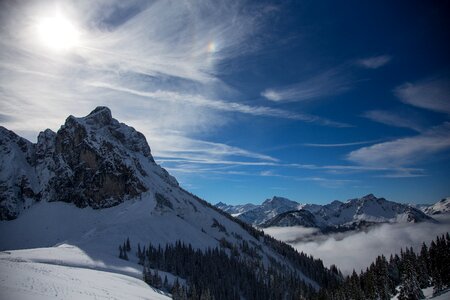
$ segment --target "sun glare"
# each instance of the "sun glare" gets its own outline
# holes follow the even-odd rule
[[[79,32],[72,22],[64,16],[60,15],[56,15],[52,17],[43,18],[38,22],[37,27],[37,31],[40,42],[47,47],[56,51],[63,51],[71,49],[75,47],[79,44]]]

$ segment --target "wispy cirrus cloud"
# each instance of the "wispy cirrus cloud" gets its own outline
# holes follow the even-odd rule
[[[302,144],[303,146],[312,147],[326,148],[345,147],[356,146],[360,145],[369,144],[375,143],[380,141],[378,138],[377,140],[361,141],[356,142],[340,143],[320,144],[322,143],[304,143]]]
[[[95,87],[112,90],[119,92],[126,93],[159,101],[182,103],[187,103],[202,107],[203,107],[220,111],[244,113],[256,116],[261,116],[282,118],[302,121],[305,122],[316,123],[321,125],[337,127],[350,127],[351,125],[344,123],[334,121],[316,116],[303,113],[291,112],[280,109],[262,106],[252,106],[245,104],[234,102],[230,102],[217,99],[210,99],[201,95],[183,94],[177,92],[157,90],[150,92],[142,91],[101,82],[93,82],[88,84]]]
[[[287,86],[276,88],[271,88],[267,89],[260,94],[267,99],[276,102],[284,102],[305,101],[339,94],[349,90],[352,86],[352,81],[345,72],[344,73],[341,66],[328,70],[309,79]]]
[[[303,181],[310,181],[318,183],[321,186],[327,188],[339,188],[349,184],[358,182],[358,180],[348,179],[324,178],[326,177],[305,177],[303,178],[296,178],[296,180]]]
[[[205,159],[208,160],[220,160],[224,158],[233,158],[231,157],[247,158],[259,161],[278,162],[278,159],[264,154],[253,152],[221,143],[210,142],[173,135],[166,135],[162,137],[151,138],[155,145],[164,144],[164,148],[160,149],[156,148],[155,156],[162,160],[166,158],[171,158],[186,159],[192,161]]]
[[[391,141],[380,143],[370,146],[361,148],[351,152],[347,156],[348,160],[361,165],[370,166],[399,166],[412,165],[416,164],[422,160],[427,158],[431,155],[450,149],[450,123],[446,122],[443,124],[429,129],[418,135],[409,137],[402,138]]]
[[[403,103],[429,110],[443,113],[450,114],[450,79],[446,78],[432,78],[412,83],[406,83],[396,88],[394,92],[396,95]]]
[[[273,118],[282,118],[328,126],[345,127],[349,125],[304,113],[287,111],[270,107],[249,105],[217,77],[219,66],[223,61],[258,50],[258,42],[252,38],[265,28],[267,16],[274,12],[263,5],[247,5],[241,1],[228,1],[221,3],[205,0],[192,2],[186,1],[75,1],[59,2],[40,0],[17,2],[2,2],[0,8],[0,105],[2,109],[2,125],[23,134],[31,140],[35,139],[40,129],[48,128],[57,129],[68,114],[85,115],[97,105],[106,105],[111,108],[115,117],[134,126],[147,135],[156,138],[169,131],[177,132],[179,136],[188,137],[216,129],[233,119],[226,112]],[[76,25],[80,32],[80,44],[64,53],[51,51],[35,38],[36,22],[39,18],[50,15],[56,10],[60,11]],[[230,93],[235,101],[230,102],[222,99],[230,99]],[[164,143],[158,146],[163,151]]]
[[[366,58],[360,59],[356,61],[357,65],[369,69],[377,69],[389,63],[392,59],[393,58],[389,55],[382,55],[378,56],[368,57]]]
[[[416,120],[402,116],[398,114],[391,111],[379,110],[372,110],[364,113],[363,116],[373,121],[387,125],[391,126],[407,128],[411,129],[415,131],[420,132],[424,130],[423,126]]]

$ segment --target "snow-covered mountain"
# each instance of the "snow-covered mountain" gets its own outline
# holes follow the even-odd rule
[[[423,212],[429,215],[433,215],[450,213],[450,196],[439,201],[432,205],[424,207],[422,209]]]
[[[79,207],[107,208],[116,205],[130,198],[138,196],[151,188],[153,183],[163,181],[174,188],[178,186],[177,181],[154,162],[148,145],[144,136],[133,128],[119,122],[112,118],[110,109],[104,107],[98,107],[84,118],[68,117],[64,125],[55,133],[48,129],[40,133],[36,144],[31,143],[0,126],[0,151],[1,155],[0,168],[0,219],[13,219],[33,203],[40,201],[60,201],[72,203]]]
[[[281,197],[274,197],[271,199],[267,199],[260,205],[249,204],[233,206],[231,205],[227,205],[223,203],[219,203],[215,205],[217,208],[221,209],[230,214],[249,224],[255,225],[259,225],[267,221],[281,213],[294,210],[300,209],[302,205],[294,201]]]
[[[353,229],[378,223],[418,222],[427,221],[434,221],[432,218],[426,215],[421,211],[408,205],[397,203],[369,194],[361,198],[351,199],[345,202],[341,202],[336,200],[326,205],[306,204],[302,204],[283,198],[274,197],[272,200],[267,200],[257,207],[244,212],[237,216],[240,219],[251,224],[262,227],[279,226],[300,226],[321,228],[323,231],[336,230],[344,230]]]
[[[272,266],[290,275],[293,270],[298,279],[314,288],[321,286],[325,277],[329,279],[336,277],[320,263],[307,256],[298,254],[292,248],[265,235],[261,232],[223,212],[201,199],[181,188],[176,180],[154,161],[145,137],[134,129],[113,119],[107,107],[98,107],[85,117],[78,118],[70,116],[56,133],[49,130],[40,133],[36,145],[4,128],[0,129],[0,250],[51,247],[52,251],[43,251],[52,256],[39,260],[81,268],[100,269],[142,279],[142,270],[133,254],[126,266],[118,256],[118,247],[126,238],[130,238],[132,250],[136,251],[138,245],[167,245],[180,241],[198,249],[203,249],[219,247],[255,264],[256,268]],[[64,247],[52,247],[63,244],[79,249],[91,259],[82,263],[68,261]],[[0,260],[4,261],[19,255],[16,251],[8,251]],[[304,266],[309,264],[311,268],[300,267],[300,260]],[[7,278],[0,277],[0,282],[8,282]],[[2,264],[1,268],[9,268],[9,264]],[[29,263],[36,261],[30,258]]]
[[[234,205],[228,205],[224,203],[220,202],[214,205],[216,207],[230,214],[235,217],[252,209],[257,207],[257,205],[249,203],[248,204],[238,205],[232,206]]]

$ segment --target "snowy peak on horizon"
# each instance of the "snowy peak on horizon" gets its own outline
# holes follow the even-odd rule
[[[434,215],[450,213],[450,197],[446,197],[435,203],[435,204],[420,208],[425,213],[429,215]]]
[[[371,224],[382,223],[412,222],[433,221],[433,219],[426,215],[420,210],[404,204],[389,201],[383,198],[378,198],[371,193],[360,198],[350,199],[344,202],[335,200],[330,203],[325,205],[311,204],[303,204],[281,197],[275,197],[266,200],[261,204],[235,216],[244,221],[256,226],[264,227],[275,226],[294,226],[315,227],[325,230],[340,229],[338,230],[353,229]],[[225,206],[227,212],[234,211],[234,206]]]
[[[237,205],[228,205],[221,202],[216,204],[215,206],[220,209],[249,224],[256,225],[262,224],[272,218],[281,213],[288,211],[296,210],[301,208],[301,204],[286,198],[274,196],[274,197],[267,199],[260,205],[251,204]]]

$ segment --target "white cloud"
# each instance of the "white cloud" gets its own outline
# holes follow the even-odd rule
[[[381,67],[385,65],[391,61],[392,57],[388,55],[383,55],[379,56],[375,56],[357,60],[357,64],[365,68],[372,69],[376,69]]]
[[[347,75],[343,73],[342,68],[335,68],[326,71],[309,79],[284,87],[267,89],[261,93],[262,96],[269,100],[276,102],[284,102],[303,101],[335,95],[345,92],[351,88],[351,82]]]
[[[398,127],[402,127],[407,128],[420,132],[424,130],[422,126],[415,120],[409,119],[392,112],[388,111],[378,110],[371,110],[373,111],[368,111],[363,114],[363,116],[373,121],[392,126]]]
[[[281,241],[290,242],[295,241],[301,239],[309,238],[319,233],[319,229],[315,228],[308,228],[300,226],[294,226],[290,227],[275,227],[263,228],[263,232]]]
[[[415,164],[421,160],[427,158],[431,155],[450,149],[450,123],[447,122],[439,126],[434,127],[418,135],[381,143],[359,149],[351,152],[347,155],[347,159],[358,164],[370,166],[390,166],[392,167]]]
[[[239,148],[220,143],[216,143],[192,139],[180,136],[170,135],[166,135],[162,137],[157,137],[152,139],[155,145],[164,145],[163,149],[154,148],[156,153],[155,156],[164,160],[164,158],[171,158],[186,159],[190,161],[195,161],[196,159],[217,160],[233,157],[243,157],[261,161],[276,162],[279,160],[270,156],[258,153],[252,152]]]
[[[401,101],[407,104],[430,110],[450,114],[450,80],[447,78],[434,78],[412,83],[406,83],[396,88],[394,92]]]
[[[401,248],[409,247],[413,246],[416,250],[421,246],[422,242],[428,243],[438,235],[446,233],[450,224],[450,218],[445,216],[438,219],[442,222],[438,224],[431,223],[399,224],[387,224],[375,227],[367,231],[356,232],[352,232],[344,234],[320,235],[314,235],[314,231],[308,228],[288,227],[280,229],[266,229],[265,232],[283,241],[287,241],[298,250],[314,256],[323,260],[325,265],[329,266],[333,264],[337,265],[344,273],[349,274],[354,269],[358,271],[366,268],[379,255],[383,254],[388,257],[394,253],[399,253]]]

